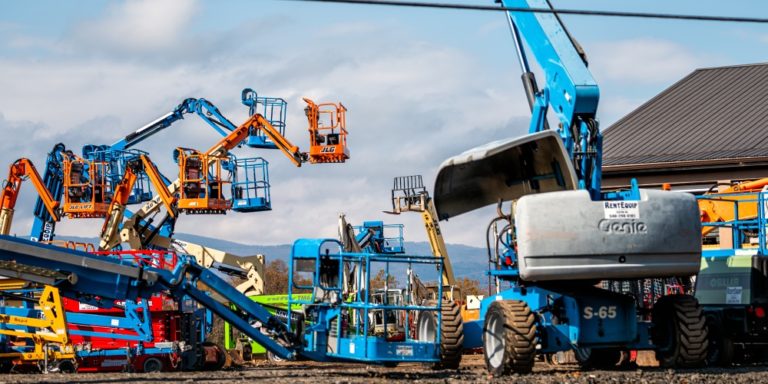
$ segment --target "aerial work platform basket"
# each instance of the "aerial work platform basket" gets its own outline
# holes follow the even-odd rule
[[[83,147],[83,155],[86,160],[108,163],[108,172],[105,176],[113,191],[115,190],[125,174],[128,164],[142,155],[148,155],[148,152],[136,149],[121,150],[111,149],[107,146],[101,146],[87,145]],[[150,183],[148,175],[144,172],[138,172],[136,175],[137,178],[128,200],[127,204],[136,204],[152,200],[153,194],[150,188]]]
[[[349,159],[349,150],[347,145],[346,114],[346,109],[342,103],[325,103],[317,104],[307,98],[302,98],[307,104],[305,111],[309,124],[310,142],[309,161],[312,163],[342,163]]]
[[[112,187],[107,180],[107,176],[110,172],[108,163],[103,161],[94,161],[81,158],[69,152],[64,158],[64,196],[63,213],[70,218],[105,218],[112,198]]]
[[[232,201],[228,195],[231,191],[231,185],[235,168],[234,156],[228,154],[223,156],[208,155],[193,149],[183,148],[178,148],[173,152],[179,166],[179,176],[180,186],[178,204],[178,210],[190,214],[222,214],[231,208]]]
[[[260,157],[236,159],[235,163],[236,167],[235,178],[232,184],[233,196],[232,210],[239,212],[251,212],[271,210],[271,203],[270,188],[268,168],[268,162],[264,159]]]
[[[249,115],[252,116],[256,114],[262,115],[270,124],[275,129],[279,132],[280,136],[284,137],[286,124],[287,103],[283,98],[263,97],[258,96],[257,92],[250,88],[247,88],[242,91],[242,103],[249,107]],[[271,149],[278,149],[278,147],[261,129],[256,129],[250,135],[246,143],[249,147]]]

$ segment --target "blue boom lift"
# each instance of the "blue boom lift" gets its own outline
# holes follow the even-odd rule
[[[435,182],[435,205],[441,221],[490,204],[498,204],[498,216],[488,225],[490,272],[495,288],[481,304],[480,321],[465,324],[465,348],[483,347],[487,369],[494,375],[531,372],[536,355],[572,350],[583,365],[616,366],[625,350],[654,350],[661,366],[692,366],[704,363],[707,352],[707,327],[697,299],[686,295],[667,295],[656,302],[649,322],[638,310],[637,299],[596,287],[598,281],[692,276],[698,272],[700,260],[700,230],[696,200],[689,194],[638,189],[635,182],[629,191],[601,192],[602,139],[596,118],[599,90],[587,67],[586,56],[555,14],[508,11],[507,18],[523,73],[522,77],[532,114],[528,136],[489,143],[444,161]],[[548,0],[502,0],[503,7],[551,8]],[[546,79],[540,88],[528,61],[526,46],[530,49]],[[510,214],[502,211],[503,201],[513,201]],[[547,122],[548,113],[558,121]]]

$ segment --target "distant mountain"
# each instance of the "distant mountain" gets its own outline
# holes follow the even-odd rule
[[[267,263],[272,260],[279,259],[288,262],[292,248],[292,244],[272,245],[252,245],[208,237],[184,233],[177,233],[176,238],[193,243],[202,245],[231,253],[235,255],[244,256],[259,254],[265,255]],[[466,277],[480,281],[483,286],[488,279],[485,274],[487,270],[487,251],[483,248],[457,244],[447,244],[448,253],[457,278]],[[405,242],[404,246],[407,253],[413,255],[431,255],[431,250],[428,242]],[[58,236],[56,240],[67,240],[97,244],[99,239],[68,236]],[[423,268],[413,267],[418,274],[428,279],[433,273],[427,270]],[[396,276],[405,275],[405,266],[392,270],[391,274]]]

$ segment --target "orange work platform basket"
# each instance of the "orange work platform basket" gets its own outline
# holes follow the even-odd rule
[[[325,103],[317,104],[307,98],[302,98],[307,104],[305,111],[309,124],[310,142],[309,159],[310,163],[342,163],[349,159],[349,150],[347,146],[347,135],[345,115],[347,109],[340,103]]]
[[[235,161],[229,155],[221,156],[208,155],[193,149],[177,148],[175,157],[179,165],[179,178],[180,184],[179,197],[177,204],[179,211],[191,214],[222,214],[231,209],[232,203],[231,196],[232,170]]]
[[[69,218],[101,218],[106,217],[112,197],[111,185],[107,181],[107,175],[109,174],[108,163],[97,161],[89,161],[70,153],[63,158],[64,181],[63,212]]]

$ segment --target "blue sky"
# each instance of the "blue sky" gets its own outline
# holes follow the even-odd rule
[[[407,240],[426,240],[417,216],[385,217],[392,176],[421,173],[430,186],[439,164],[446,158],[476,145],[526,132],[528,114],[511,39],[501,13],[304,3],[278,0],[236,1],[172,0],[92,1],[84,2],[36,1],[0,1],[0,131],[6,139],[0,143],[0,166],[25,155],[42,166],[45,152],[58,140],[77,150],[85,143],[110,143],[170,110],[186,97],[204,97],[216,103],[233,121],[244,120],[246,111],[238,102],[241,88],[252,87],[264,95],[284,97],[289,101],[289,139],[306,148],[302,95],[322,101],[342,101],[347,107],[352,159],[345,165],[292,167],[278,152],[241,150],[237,155],[266,157],[271,163],[273,212],[229,215],[225,217],[182,217],[177,230],[247,243],[278,244],[300,237],[335,236],[336,213],[345,212],[355,222],[378,218],[405,223]],[[604,128],[696,68],[764,62],[768,51],[768,25],[572,16],[563,16],[566,25],[584,47],[590,59],[590,68],[601,87],[600,118]],[[555,6],[563,8],[742,16],[768,15],[766,1],[722,1],[692,0],[665,1],[553,0]],[[178,145],[205,148],[219,137],[192,117],[150,140],[145,146],[166,175],[175,173],[169,154]],[[491,214],[486,209],[443,224],[448,242],[482,246],[484,239],[475,228],[484,227]],[[33,192],[25,188],[13,232],[27,233]],[[101,223],[89,220],[59,225],[59,234],[95,235]]]

